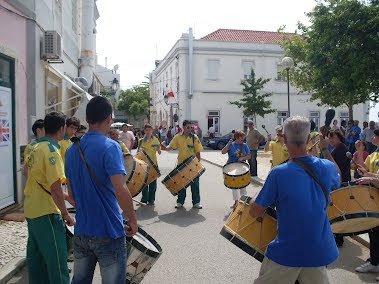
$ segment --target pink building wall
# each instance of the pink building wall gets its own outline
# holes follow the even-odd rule
[[[15,59],[15,92],[16,96],[15,100],[16,124],[16,146],[18,151],[20,145],[25,145],[28,141],[28,135],[29,127],[27,121],[27,76],[34,76],[33,71],[28,70],[28,67],[26,63],[26,50],[27,46],[26,37],[26,19],[0,8],[0,53],[4,54]],[[3,0],[0,0],[1,5],[18,13],[19,14],[23,14]]]

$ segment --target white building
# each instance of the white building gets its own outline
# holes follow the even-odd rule
[[[264,92],[272,92],[272,106],[276,111],[263,117],[257,117],[257,127],[260,132],[265,133],[260,125],[265,124],[268,131],[273,134],[276,124],[282,124],[287,115],[287,81],[277,74],[281,69],[281,60],[284,54],[283,50],[277,42],[281,39],[280,33],[243,30],[232,30],[220,29],[200,39],[193,39],[191,28],[188,34],[183,34],[181,37],[161,61],[156,61],[156,68],[150,76],[151,96],[153,105],[151,109],[151,123],[158,125],[164,124],[173,125],[175,113],[179,119],[177,123],[181,124],[185,118],[197,122],[205,134],[210,126],[215,126],[217,135],[224,135],[235,129],[242,129],[246,127],[247,118],[243,116],[242,110],[228,102],[242,99],[242,92],[241,79],[249,77],[251,68],[253,68],[257,77],[272,79],[265,86]],[[319,127],[323,125],[327,108],[317,106],[317,102],[308,102],[309,95],[301,94],[294,88],[290,86],[290,105],[291,115],[302,115],[314,120]],[[360,121],[368,120],[369,104],[361,104],[354,107],[354,118]],[[348,119],[348,108],[337,108],[335,120]],[[173,92],[173,97],[166,95]]]
[[[21,172],[23,146],[30,142],[32,135],[31,127],[36,119],[43,118],[45,114],[53,110],[63,111],[68,116],[77,115],[84,122],[85,104],[92,96],[100,93],[100,82],[94,74],[95,68],[96,40],[96,21],[99,16],[95,0],[0,0],[0,121],[6,121],[6,127],[0,125],[0,158],[4,166],[0,166],[0,179],[4,185],[0,189],[0,209],[16,203],[22,202],[23,178]],[[2,137],[6,130],[6,135]]]

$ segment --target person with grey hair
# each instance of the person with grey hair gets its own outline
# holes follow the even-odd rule
[[[253,282],[257,284],[264,283],[284,283],[292,284],[297,280],[301,283],[329,283],[326,266],[336,260],[338,256],[338,252],[326,211],[329,201],[329,195],[332,189],[340,188],[340,178],[338,170],[331,157],[325,140],[320,134],[320,145],[325,157],[331,160],[321,159],[307,154],[306,145],[309,139],[310,123],[308,119],[300,116],[294,116],[287,119],[284,123],[284,142],[288,150],[290,161],[277,166],[271,170],[262,189],[250,206],[250,215],[255,218],[264,216],[265,209],[269,206],[275,206],[278,223],[278,235],[267,247],[258,278]]]

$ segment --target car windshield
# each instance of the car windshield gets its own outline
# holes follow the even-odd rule
[[[221,137],[223,138],[230,138],[231,136],[231,132],[227,134],[223,136]]]

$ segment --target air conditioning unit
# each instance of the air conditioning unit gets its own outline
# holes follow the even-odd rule
[[[62,50],[61,37],[56,31],[45,31],[43,38],[42,47],[42,51],[41,58],[47,60],[51,59],[53,60],[57,60],[61,59]]]

